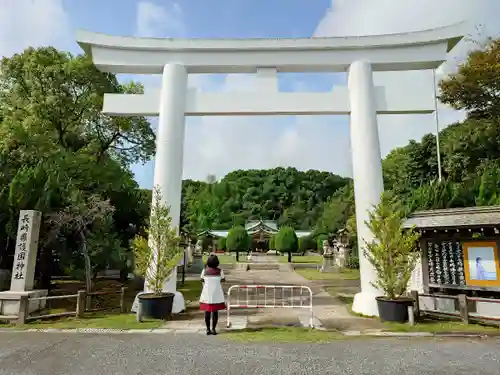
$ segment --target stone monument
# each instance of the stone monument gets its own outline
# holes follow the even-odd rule
[[[2,292],[0,292],[0,315],[6,315],[13,316],[18,314],[21,296],[28,296],[32,298],[47,296],[48,290],[34,290],[34,279],[38,247],[39,232],[41,221],[41,212],[32,210],[22,210],[20,212],[13,267],[11,277],[10,290]],[[33,312],[44,308],[46,304],[46,300],[38,300],[29,302],[29,312]]]
[[[335,258],[334,253],[332,248],[327,240],[323,240],[323,261],[322,266],[320,270],[320,272],[333,272],[334,270],[334,260]]]

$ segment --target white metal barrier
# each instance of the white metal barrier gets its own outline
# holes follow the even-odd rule
[[[300,286],[262,285],[232,285],[227,292],[227,327],[231,328],[231,310],[238,308],[242,309],[259,308],[301,308],[310,310],[309,326],[313,328],[314,313],[313,312],[313,294],[311,289],[306,286]],[[236,297],[236,301],[232,301],[230,297]],[[299,303],[294,303],[297,298]],[[243,299],[241,296],[243,290]]]

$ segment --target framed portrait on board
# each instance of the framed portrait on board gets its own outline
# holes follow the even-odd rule
[[[481,286],[485,287],[490,286],[500,286],[500,267],[497,243],[493,241],[489,242],[469,242],[463,244],[465,279],[466,277],[466,284],[470,286]]]

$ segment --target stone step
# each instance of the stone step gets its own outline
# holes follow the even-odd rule
[[[236,266],[236,270],[279,270],[281,266],[277,263],[237,263]]]

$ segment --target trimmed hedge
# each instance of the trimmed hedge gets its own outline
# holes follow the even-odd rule
[[[275,240],[276,250],[283,253],[284,252],[288,253],[288,262],[292,262],[292,253],[297,252],[298,248],[298,239],[294,229],[290,227],[285,226],[280,229],[276,236]]]
[[[237,261],[239,261],[239,252],[243,251],[248,253],[251,243],[251,238],[248,234],[246,230],[243,226],[236,226],[230,230],[226,239],[226,249],[233,252],[236,252]]]
[[[298,248],[300,253],[304,254],[309,250],[316,250],[316,242],[309,236],[305,236],[307,237],[302,237],[298,239]]]

